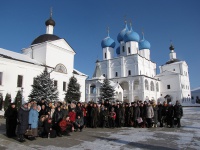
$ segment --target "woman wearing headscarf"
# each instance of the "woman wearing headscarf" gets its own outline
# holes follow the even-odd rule
[[[6,119],[6,134],[9,138],[14,137],[16,136],[15,131],[16,131],[17,121],[17,110],[15,106],[15,103],[11,103],[11,104],[5,112],[4,116]]]

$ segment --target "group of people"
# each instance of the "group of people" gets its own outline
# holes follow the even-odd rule
[[[119,102],[111,103],[108,101],[103,102],[99,104],[92,102],[84,103],[72,101],[69,105],[65,102],[48,102],[43,98],[40,102],[32,101],[24,104],[17,110],[14,103],[11,103],[10,107],[5,111],[6,125],[6,133],[8,137],[18,136],[19,141],[21,142],[25,141],[25,136],[30,137],[34,139],[38,136],[44,138],[54,138],[58,136],[70,136],[71,132],[81,131],[85,128],[95,128],[99,127],[104,128],[127,127],[133,127],[148,128],[160,126],[161,127],[168,127],[172,128],[176,126],[181,127],[180,119],[183,115],[183,111],[182,107],[178,101],[173,106],[170,101],[168,105],[164,100],[163,105],[159,102],[157,103],[154,101],[139,101],[128,103],[123,103]]]

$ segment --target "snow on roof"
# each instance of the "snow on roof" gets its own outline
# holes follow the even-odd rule
[[[79,75],[86,76],[87,76],[87,75],[75,69],[74,68],[74,73]]]
[[[16,60],[30,63],[39,65],[43,65],[41,63],[35,60],[30,58],[31,57],[26,56],[26,55],[11,51],[1,48],[0,49],[0,57],[3,57],[4,58]]]
[[[199,87],[192,89],[191,92],[195,92],[200,91],[200,87]]]

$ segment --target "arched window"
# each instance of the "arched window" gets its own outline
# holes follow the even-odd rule
[[[90,88],[90,93],[92,94],[96,94],[96,85],[91,85]]]
[[[139,86],[139,80],[135,80],[134,83],[134,90],[138,90]]]
[[[149,84],[147,80],[145,80],[145,90],[149,90]]]
[[[58,64],[57,66],[56,64],[55,71],[58,72],[67,74],[67,70],[65,66],[62,64]]]
[[[159,86],[157,81],[156,86],[156,91],[159,92]]]
[[[153,81],[151,81],[150,88],[151,91],[154,91],[154,85]]]
[[[107,54],[105,52],[105,60],[107,58]]]

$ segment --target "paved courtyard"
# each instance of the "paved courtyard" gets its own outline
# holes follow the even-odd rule
[[[23,143],[18,142],[16,139],[10,139],[5,136],[5,119],[0,119],[0,150],[47,150],[63,150],[67,149],[78,150],[96,150],[94,149],[103,150],[115,150],[144,149],[148,149],[159,150],[157,149],[166,150],[172,150],[179,149],[190,150],[200,149],[200,107],[188,107],[184,109],[184,116],[182,120],[182,128],[153,128],[149,129],[145,128],[126,128],[104,129],[99,128],[95,129],[87,128],[82,132],[78,132],[72,133],[72,136],[66,137],[58,137],[54,139],[48,139],[38,138],[34,141],[27,140]]]

